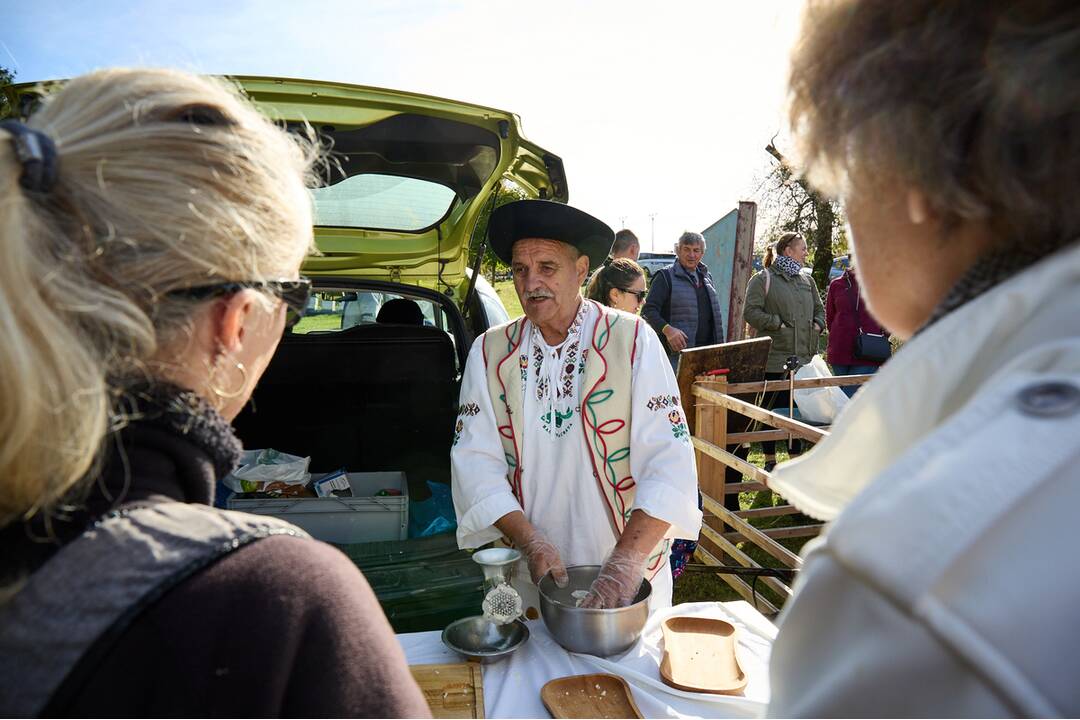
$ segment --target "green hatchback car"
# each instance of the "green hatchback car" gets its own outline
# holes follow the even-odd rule
[[[481,242],[476,230],[497,203],[524,197],[568,200],[562,159],[522,137],[519,117],[504,111],[412,93],[323,82],[237,76],[245,92],[272,118],[298,128],[305,120],[332,149],[333,166],[324,186],[313,190],[316,243],[322,255],[307,259],[303,272],[315,281],[309,315],[287,334],[255,393],[253,407],[237,418],[235,425],[246,447],[271,447],[311,458],[311,470],[404,470],[412,498],[428,497],[427,481],[447,483],[459,383],[472,338],[509,317],[495,293],[469,263],[470,249]]]

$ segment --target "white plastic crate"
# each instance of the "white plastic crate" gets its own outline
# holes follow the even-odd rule
[[[228,509],[262,515],[275,516],[301,527],[316,539],[338,544],[347,544],[386,540],[407,540],[408,522],[408,490],[405,474],[400,471],[347,473],[354,497],[240,499],[233,495],[227,501]],[[401,491],[401,496],[374,496],[381,489],[395,489]],[[315,474],[316,479],[324,474]]]

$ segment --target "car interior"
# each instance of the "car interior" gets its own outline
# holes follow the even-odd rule
[[[424,499],[430,494],[425,481],[450,483],[449,457],[464,358],[472,333],[449,297],[421,288],[374,281],[322,281],[309,303],[309,315],[283,337],[278,350],[257,387],[250,404],[233,423],[246,447],[276,447],[293,454],[311,457],[310,471],[317,473],[339,469],[404,470],[412,499]]]

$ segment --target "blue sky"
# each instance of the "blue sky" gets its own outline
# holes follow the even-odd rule
[[[614,2],[452,2],[440,0],[284,2],[241,1],[77,2],[0,0],[0,64],[15,70],[20,81],[68,77],[97,68],[118,65],[172,66],[199,72],[291,76],[396,88],[470,101],[519,113],[527,137],[564,158],[572,204],[599,216],[617,229],[625,223],[649,246],[653,236],[658,249],[667,249],[683,229],[701,230],[749,197],[768,163],[763,147],[781,127],[786,57],[799,23],[799,0],[758,0],[662,3]]]

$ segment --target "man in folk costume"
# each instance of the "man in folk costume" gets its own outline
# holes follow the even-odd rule
[[[583,299],[579,290],[588,272],[602,263],[613,240],[610,227],[578,209],[550,201],[524,200],[496,208],[488,224],[492,251],[510,266],[525,316],[489,330],[473,344],[465,369],[452,455],[453,489],[460,548],[474,548],[502,538],[524,553],[514,581],[532,618],[539,603],[535,584],[549,571],[557,583],[565,586],[567,565],[602,565],[602,570],[582,604],[587,607],[618,607],[630,604],[645,577],[653,583],[652,607],[671,604],[672,577],[668,562],[671,537],[697,538],[701,523],[693,452],[672,369],[655,333],[639,317]]]

